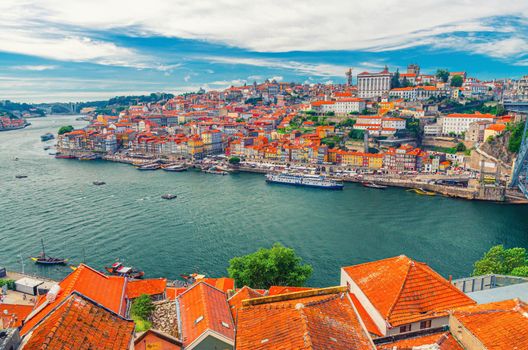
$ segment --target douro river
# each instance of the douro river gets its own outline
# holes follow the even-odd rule
[[[280,242],[293,249],[315,268],[309,284],[317,287],[339,284],[340,267],[403,254],[427,263],[445,276],[461,277],[471,274],[473,262],[493,245],[528,247],[528,206],[513,206],[416,195],[400,189],[375,190],[348,183],[343,191],[334,191],[266,184],[264,176],[256,174],[239,174],[219,176],[190,171],[182,173],[154,172],[141,172],[129,165],[100,161],[56,160],[42,147],[55,141],[42,143],[39,136],[49,131],[55,133],[61,125],[85,126],[86,122],[75,121],[75,116],[51,116],[32,120],[32,125],[26,129],[0,133],[0,265],[20,271],[24,262],[26,271],[60,279],[72,270],[67,267],[37,267],[27,258],[40,252],[40,239],[43,237],[48,255],[70,258],[74,265],[83,261],[99,270],[118,258],[145,271],[147,277],[177,278],[181,274],[199,272],[214,277],[227,275],[228,259]],[[163,193],[177,194],[178,198],[171,201],[160,199]],[[92,181],[106,181],[105,186],[93,186]],[[26,179],[16,179],[15,175],[28,175]]]

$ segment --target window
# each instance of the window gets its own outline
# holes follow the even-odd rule
[[[431,328],[431,320],[427,320],[425,321],[421,321],[420,324],[420,329],[424,329]]]
[[[407,324],[409,325],[404,325],[400,327],[400,333],[408,332],[411,331],[411,324]]]

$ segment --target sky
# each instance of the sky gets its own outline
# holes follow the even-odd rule
[[[518,77],[528,74],[528,0],[313,0],[198,0],[0,0],[0,99],[24,102],[56,102],[101,100],[121,95],[167,92],[178,93],[197,91],[200,87],[210,90],[270,79],[308,83],[344,83],[344,73],[350,66],[355,74],[365,71],[380,71],[386,64],[391,71],[404,71],[409,63],[419,64],[424,72],[433,73],[439,68],[466,72],[471,76],[483,79]]]

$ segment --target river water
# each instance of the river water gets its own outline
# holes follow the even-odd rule
[[[87,122],[75,121],[75,116],[50,116],[31,120],[32,125],[26,129],[0,133],[0,265],[20,272],[23,258],[25,271],[56,278],[64,277],[71,270],[66,267],[38,267],[27,258],[40,252],[40,238],[44,239],[47,252],[52,256],[69,257],[74,264],[84,261],[99,270],[119,258],[146,271],[147,276],[176,278],[181,274],[198,271],[213,277],[226,275],[229,258],[280,242],[295,249],[315,269],[309,285],[324,286],[339,284],[339,267],[402,254],[424,261],[445,276],[462,277],[471,273],[472,263],[494,244],[528,247],[528,207],[458,200],[436,196],[420,196],[400,189],[374,190],[350,183],[342,192],[266,184],[263,174],[240,174],[220,176],[191,171],[183,173],[141,172],[129,165],[100,161],[55,160],[44,148],[39,136],[47,132],[56,132],[60,126],[70,124],[81,128]],[[177,193],[178,199],[167,201],[159,197],[165,193]],[[106,181],[105,186],[93,186],[95,180]],[[27,179],[14,179],[17,174],[29,175]]]

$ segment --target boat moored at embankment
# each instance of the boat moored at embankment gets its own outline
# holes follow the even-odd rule
[[[266,181],[269,183],[277,183],[298,186],[302,186],[319,188],[335,190],[342,190],[344,186],[342,181],[327,178],[326,176],[320,175],[312,175],[291,173],[285,172],[280,173],[270,173],[266,174]]]

